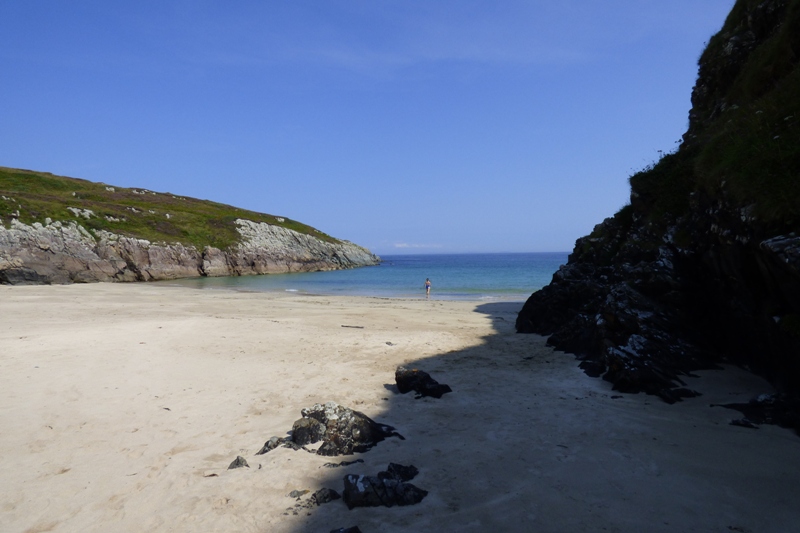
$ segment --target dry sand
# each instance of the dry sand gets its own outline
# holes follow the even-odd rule
[[[194,290],[155,284],[98,284],[44,287],[0,287],[0,532],[108,532],[171,531],[324,532],[357,524],[364,533],[458,531],[780,532],[794,530],[800,522],[800,437],[774,426],[749,429],[728,425],[739,413],[708,404],[744,400],[772,389],[762,380],[736,369],[705,372],[688,384],[705,395],[671,406],[644,395],[617,396],[604,381],[584,376],[572,356],[551,351],[540,336],[514,334],[513,323],[520,304],[307,296]],[[303,407],[332,400],[394,427],[407,439],[390,438],[366,453],[334,460],[362,458],[364,463],[336,469],[321,468],[333,459],[281,448],[261,456],[253,455],[273,435],[284,436]],[[390,462],[417,465],[421,474],[412,482],[430,493],[419,506],[348,510],[341,500],[293,515],[292,489],[341,488],[345,473],[375,474]],[[398,364],[413,364],[454,389],[440,401],[393,393],[393,373]],[[245,457],[251,468],[226,470],[237,454]]]

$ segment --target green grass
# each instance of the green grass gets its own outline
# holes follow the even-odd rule
[[[695,186],[694,162],[696,154],[695,150],[686,149],[664,155],[659,161],[641,171],[634,174],[629,179],[632,191],[639,196],[632,200],[633,209],[646,213],[648,217],[654,220],[659,220],[668,214],[680,215],[688,211],[690,194]]]
[[[698,185],[707,191],[720,187],[724,183],[734,202],[742,206],[754,204],[759,218],[769,223],[784,221],[792,225],[800,220],[800,95],[800,71],[795,71],[780,82],[776,88],[754,101],[727,112],[707,134],[706,143],[696,162]]]
[[[169,193],[156,193],[133,188],[125,188],[33,171],[0,167],[0,220],[7,228],[13,217],[26,224],[36,222],[45,223],[45,219],[79,222],[88,229],[105,230],[122,235],[145,239],[154,242],[180,243],[201,249],[207,245],[225,249],[240,242],[234,221],[238,218],[279,226],[316,237],[324,241],[335,243],[339,241],[309,226],[287,218],[280,219],[272,215],[254,212],[219,203],[191,198]],[[87,220],[70,212],[67,207],[92,210],[96,215]]]
[[[781,15],[782,24],[775,30],[760,18],[764,12],[754,8],[762,4],[762,0],[738,0],[720,32],[712,38],[700,59],[700,80],[708,96],[694,102],[693,114],[697,117],[691,131],[695,136],[676,153],[667,155],[653,165],[630,177],[631,191],[639,195],[639,201],[633,204],[653,221],[668,214],[681,215],[688,209],[690,194],[696,190],[716,198],[722,190],[733,207],[753,206],[755,217],[779,231],[800,229],[800,68],[800,0],[788,0]],[[755,33],[761,32],[763,42],[750,53],[728,53],[731,39],[745,36],[749,19]],[[722,101],[725,105],[724,112],[719,105]]]

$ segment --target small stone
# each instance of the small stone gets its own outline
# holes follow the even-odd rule
[[[318,506],[336,500],[341,499],[341,495],[336,491],[332,489],[326,488],[322,488],[314,493],[311,497],[311,500]]]
[[[288,496],[292,498],[299,498],[304,495],[310,492],[310,490],[306,489],[304,490],[294,490],[290,492]]]
[[[239,456],[237,456],[235,460],[229,465],[228,469],[234,469],[244,467],[248,467],[249,469],[249,466],[247,462],[243,457]]]
[[[353,461],[342,461],[338,463],[332,463],[328,462],[323,464],[323,467],[330,468],[335,468],[347,466],[358,463],[362,463],[365,461],[362,459],[358,459]]]
[[[276,436],[272,436],[256,454],[257,455],[262,455],[276,448],[282,444],[285,439],[280,438]]]

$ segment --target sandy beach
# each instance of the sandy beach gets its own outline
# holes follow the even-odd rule
[[[671,406],[646,395],[617,395],[605,381],[584,376],[572,356],[550,350],[541,336],[515,334],[513,324],[521,304],[312,296],[185,289],[161,284],[95,284],[63,286],[0,286],[0,532],[137,532],[141,531],[320,532],[358,525],[363,533],[449,531],[784,532],[800,524],[800,436],[771,425],[749,430],[728,424],[740,413],[709,405],[745,400],[773,389],[763,380],[736,368],[704,372],[687,383],[704,395]],[[271,436],[285,436],[304,407],[331,400],[395,427],[406,439],[390,438],[362,455],[332,458],[281,448],[260,456],[254,455]],[[376,474],[391,462],[416,466],[421,472],[412,482],[430,494],[416,506],[348,509],[341,500],[298,511],[291,490],[341,489],[344,474]],[[421,368],[454,390],[439,400],[395,392],[394,369],[402,364]],[[335,469],[323,468],[323,463],[357,459],[365,462]],[[250,468],[226,469],[238,454],[248,461]]]

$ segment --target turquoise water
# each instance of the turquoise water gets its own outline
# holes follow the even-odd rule
[[[424,284],[426,277],[432,281],[431,299],[524,301],[531,293],[549,283],[553,274],[567,259],[568,253],[468,254],[382,256],[383,263],[378,266],[339,271],[214,278],[203,278],[173,281],[168,283],[198,288],[256,291],[285,291],[309,294],[338,295],[352,295],[395,298],[425,298]]]

